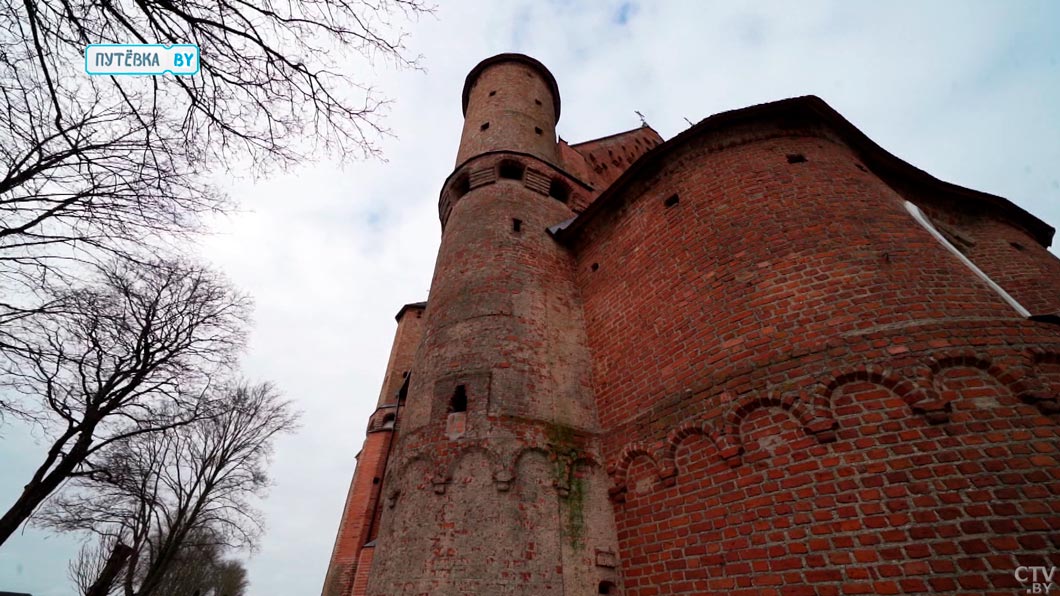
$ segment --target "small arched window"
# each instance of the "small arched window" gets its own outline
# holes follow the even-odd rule
[[[498,169],[498,176],[503,179],[522,180],[525,169],[521,163],[510,160],[505,160],[500,162]]]
[[[570,194],[570,188],[562,179],[556,178],[551,181],[549,189],[549,196],[558,200],[561,202],[565,203],[569,200]]]
[[[391,413],[384,416],[382,423],[382,429],[393,429],[395,424],[395,415]]]

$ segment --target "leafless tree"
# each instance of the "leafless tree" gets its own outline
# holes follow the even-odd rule
[[[68,291],[61,297],[62,309],[45,318],[27,318],[16,321],[20,343],[0,355],[0,389],[22,396],[23,413],[48,431],[49,448],[35,473],[27,481],[22,492],[0,520],[0,545],[67,479],[93,476],[110,446],[136,437],[186,425],[216,413],[216,405],[210,398],[212,385],[230,366],[243,344],[248,306],[246,300],[214,274],[200,267],[176,262],[159,261],[140,267],[121,262],[98,271],[99,282],[88,288]]]
[[[96,541],[83,544],[76,557],[70,561],[68,568],[69,576],[81,596],[113,596],[121,593],[121,584],[115,581],[122,573],[131,550],[114,537],[101,536]]]
[[[45,286],[76,281],[88,269],[82,265],[119,258],[140,264],[201,228],[203,215],[227,210],[228,201],[200,175],[201,152],[164,123],[168,116],[149,112],[133,117],[121,98],[109,98],[96,81],[80,82],[81,89],[60,91],[70,107],[55,121],[57,110],[48,99],[47,85],[35,78],[40,72],[19,70],[10,52],[0,51],[0,90],[5,100],[0,112],[0,326],[24,316],[54,309],[57,305],[41,296]]]
[[[220,552],[226,548],[253,548],[262,530],[261,519],[252,502],[268,487],[267,465],[276,435],[292,431],[297,423],[297,415],[269,384],[250,385],[240,384],[221,393],[226,405],[217,414],[163,432],[140,434],[114,444],[91,476],[76,479],[72,488],[50,503],[38,517],[39,523],[62,530],[89,531],[107,538],[119,538],[134,549],[125,577],[125,593],[129,596],[170,596],[179,578],[189,581],[195,578],[185,569],[187,561],[207,552]]]
[[[215,371],[229,365],[242,340],[246,302],[203,268],[171,261],[186,236],[200,232],[206,216],[232,207],[208,176],[220,167],[263,174],[326,150],[329,157],[377,156],[386,99],[376,92],[364,67],[381,63],[418,69],[418,59],[405,49],[401,23],[433,10],[424,0],[276,2],[272,0],[150,1],[0,0],[0,416],[16,416],[39,424],[48,431],[48,452],[20,495],[0,519],[0,544],[66,481],[94,479],[118,444],[217,414],[209,397]],[[196,43],[201,49],[201,73],[191,77],[88,77],[83,73],[84,49],[88,43]],[[140,541],[166,540],[149,532]]]
[[[244,596],[248,584],[245,567],[240,561],[224,558],[224,549],[205,540],[183,548],[169,567],[155,594],[159,596]],[[91,592],[98,584],[98,577],[105,572],[115,539],[100,537],[94,542],[83,544],[78,556],[69,563],[69,574],[81,596],[117,596],[124,593],[136,582],[118,582],[110,584],[105,592]]]
[[[344,0],[307,0],[300,2],[225,0],[173,2],[149,2],[145,0],[75,3],[62,0],[6,1],[0,14],[15,26],[33,66],[40,71],[50,97],[60,113],[65,102],[55,91],[71,62],[79,70],[83,64],[81,51],[89,43],[126,43],[197,44],[201,50],[201,72],[198,76],[111,80],[118,94],[141,99],[129,101],[138,114],[144,106],[162,103],[179,115],[180,130],[197,143],[206,142],[214,156],[224,159],[230,151],[249,151],[252,157],[297,157],[300,134],[306,134],[340,152],[375,153],[380,109],[385,102],[372,87],[369,75],[350,71],[380,61],[401,67],[418,67],[418,60],[404,46],[403,22],[434,10],[425,0],[378,0],[371,2],[348,2]],[[129,90],[149,91],[140,97]]]
[[[222,549],[215,545],[206,544],[193,546],[183,549],[170,565],[165,575],[153,592],[154,596],[188,596],[198,593],[202,596],[242,596],[248,584],[245,569],[239,561],[221,557]]]
[[[111,545],[113,541],[101,538],[97,541],[84,544],[79,551],[77,556],[69,562],[68,575],[75,586],[79,595],[85,595],[97,581],[107,565],[109,554],[112,550]],[[106,596],[117,595],[120,591],[120,585],[114,585],[106,592]]]
[[[201,226],[203,215],[230,207],[205,174],[224,165],[261,173],[296,162],[326,147],[330,156],[377,156],[379,135],[386,133],[380,118],[387,101],[375,91],[365,67],[380,62],[416,69],[419,60],[405,49],[402,23],[433,10],[424,0],[377,0],[372,2],[240,0],[185,1],[111,0],[103,2],[70,2],[66,0],[0,0],[0,324],[59,307],[37,295],[48,277],[76,275],[79,263],[119,257],[143,262],[142,250],[156,251]],[[84,71],[84,51],[87,44],[133,42],[200,45],[201,73],[190,77],[88,77]]]
[[[249,584],[245,567],[237,561],[229,560],[222,562],[217,568],[214,582],[215,590],[214,596],[242,596],[245,592]]]

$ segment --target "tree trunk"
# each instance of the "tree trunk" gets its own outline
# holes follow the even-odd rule
[[[58,462],[50,472],[46,472],[49,462],[45,463],[30,482],[16,501],[0,519],[0,546],[2,546],[33,513],[70,475],[87,457],[91,436],[91,428],[86,436],[82,431],[68,454],[61,456]],[[58,443],[53,449],[58,448]]]
[[[120,542],[117,542],[105,566],[96,582],[86,591],[85,596],[107,596],[111,589],[118,575],[121,571],[126,561],[133,552],[132,548]]]
[[[35,498],[35,491],[28,485],[19,498],[0,519],[0,546],[2,546],[6,541],[32,513],[35,509],[43,500]]]

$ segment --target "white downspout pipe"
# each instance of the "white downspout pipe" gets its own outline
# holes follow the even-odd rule
[[[917,206],[908,201],[904,201],[905,208],[917,221],[923,227],[944,246],[992,289],[1024,318],[1029,318],[1032,314],[1002,288],[990,278],[941,234]]]

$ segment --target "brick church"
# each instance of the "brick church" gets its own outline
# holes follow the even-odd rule
[[[403,305],[382,389],[356,466],[323,589],[323,596],[826,594],[1023,594],[1018,567],[1060,567],[1060,261],[1048,252],[1054,229],[1004,198],[946,183],[885,151],[818,97],[799,97],[717,114],[665,142],[650,126],[575,144],[556,138],[561,103],[556,79],[541,63],[522,54],[501,54],[475,65],[463,86],[464,125],[453,172],[441,185],[439,204],[442,237],[428,302]]]

